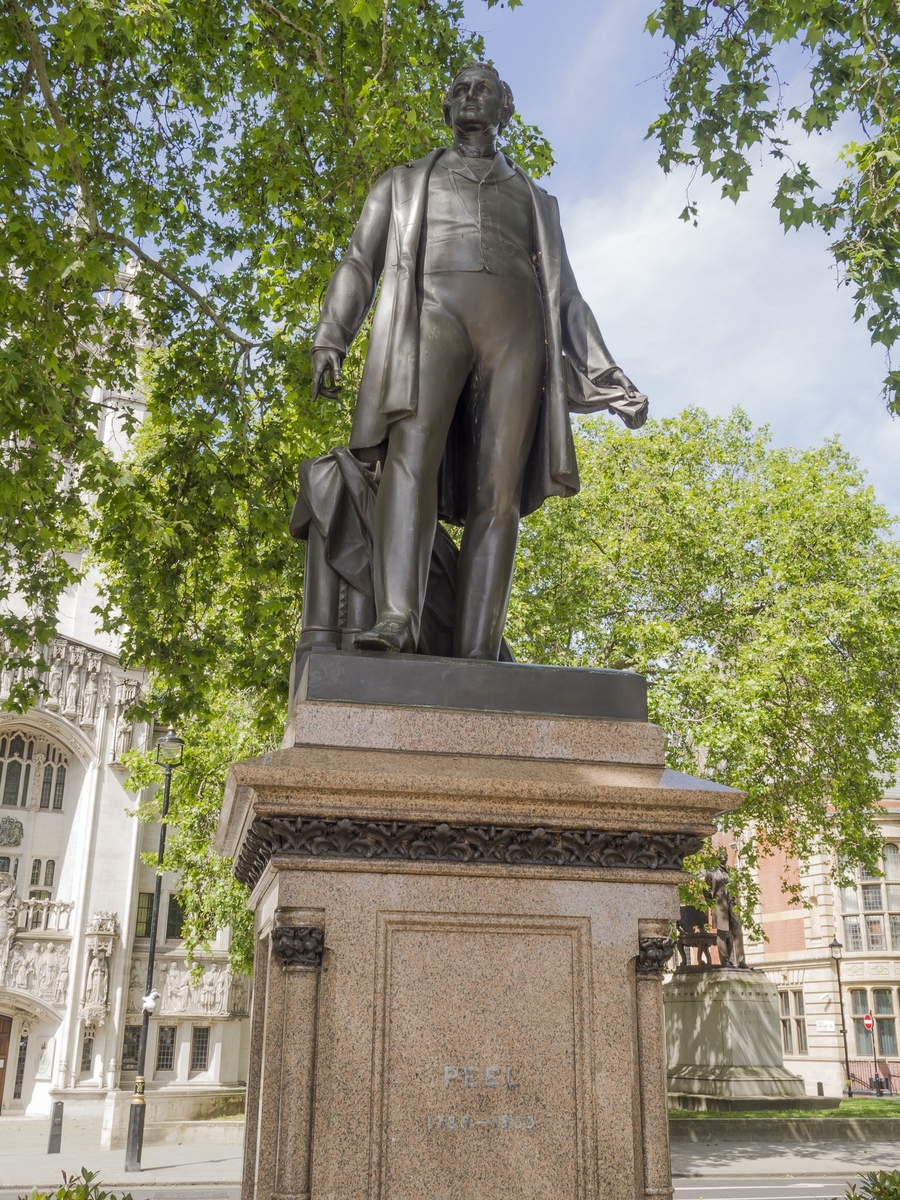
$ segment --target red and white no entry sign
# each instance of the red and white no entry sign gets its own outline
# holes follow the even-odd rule
[[[871,1014],[867,1013],[864,1018],[864,1026],[867,1031],[872,1031],[874,1027],[874,1020]]]

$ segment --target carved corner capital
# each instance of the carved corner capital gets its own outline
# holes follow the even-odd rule
[[[272,945],[274,954],[281,962],[283,968],[298,967],[317,969],[321,967],[324,948],[324,929],[306,926],[295,927],[276,925],[272,932]]]
[[[642,976],[652,976],[661,977],[666,964],[673,954],[675,947],[675,940],[670,937],[650,937],[640,936],[639,941],[639,950],[636,962],[636,974]]]

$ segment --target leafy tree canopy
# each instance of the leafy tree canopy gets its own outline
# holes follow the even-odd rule
[[[174,0],[6,0],[0,30],[0,444],[0,629],[10,661],[31,663],[54,630],[59,596],[81,569],[76,552],[103,525],[102,553],[153,538],[193,568],[191,580],[172,580],[176,594],[166,612],[172,634],[164,655],[186,680],[203,667],[196,616],[217,585],[202,578],[216,551],[219,526],[242,526],[250,558],[242,579],[247,630],[266,625],[253,603],[252,569],[285,508],[286,480],[300,458],[340,436],[342,406],[309,400],[308,337],[321,294],[372,183],[383,170],[449,140],[439,105],[450,71],[484,52],[481,41],[463,30],[461,0],[218,0],[210,5]],[[153,508],[139,479],[104,448],[114,419],[130,420],[122,401],[140,387],[148,409],[145,437],[165,486],[164,508]],[[508,150],[537,175],[551,163],[548,145],[536,131],[516,121],[507,132]],[[138,611],[119,590],[131,659],[154,664]],[[196,588],[190,618],[183,624],[182,588]],[[12,703],[27,705],[34,684],[18,683]],[[84,495],[99,496],[99,506],[85,509]]]
[[[83,570],[86,545],[108,580],[101,619],[124,639],[123,659],[152,669],[155,687],[144,709],[177,719],[191,749],[175,780],[168,864],[182,872],[189,947],[229,922],[236,925],[234,959],[248,965],[244,894],[209,848],[228,761],[276,745],[286,697],[285,669],[299,623],[303,555],[285,531],[300,461],[345,439],[346,404],[310,400],[309,338],[325,286],[373,182],[385,169],[450,141],[440,105],[452,71],[485,53],[482,41],[464,29],[462,0],[58,0],[6,0],[0,30],[0,445],[0,630],[6,662],[41,665],[39,646],[54,635],[60,594]],[[536,177],[553,162],[545,139],[517,118],[505,133],[505,149]],[[25,709],[39,684],[28,670],[8,706]],[[124,461],[113,450],[121,431],[135,439]],[[359,351],[347,363],[348,399],[361,361]],[[148,764],[135,763],[134,787],[153,777]]]
[[[648,677],[651,717],[667,731],[667,765],[745,790],[748,798],[726,821],[742,847],[744,910],[753,908],[751,870],[759,854],[776,845],[803,861],[818,852],[838,851],[850,860],[876,864],[881,846],[875,808],[900,756],[897,698],[900,693],[900,547],[891,537],[891,520],[837,441],[807,452],[771,448],[767,429],[755,429],[740,409],[724,420],[691,408],[676,418],[650,422],[636,435],[603,418],[584,423],[577,442],[583,489],[574,500],[550,501],[523,525],[509,634],[517,655],[528,661],[638,670]]]
[[[523,661],[639,670],[649,678],[651,718],[667,731],[667,765],[741,788],[748,798],[727,821],[741,848],[739,881],[745,914],[752,911],[755,896],[752,869],[760,855],[776,845],[803,860],[823,851],[875,865],[881,848],[876,807],[900,754],[896,701],[900,688],[900,555],[888,515],[836,441],[806,452],[772,449],[766,429],[756,429],[740,410],[725,420],[696,409],[630,433],[606,417],[584,422],[576,437],[583,487],[576,499],[550,501],[522,527],[508,638]],[[227,768],[233,759],[276,748],[284,725],[286,668],[299,606],[283,582],[290,552],[272,537],[272,552],[254,567],[255,603],[269,611],[265,630],[244,629],[238,603],[227,599],[209,635],[222,651],[221,661],[193,682],[195,712],[179,727],[187,741],[186,766],[176,773],[169,864],[184,873],[188,937],[202,943],[227,913],[236,930],[235,959],[246,963],[249,946],[242,890],[210,848]],[[144,598],[163,628],[168,599]],[[147,461],[136,455],[133,471],[154,477],[152,446]],[[243,637],[253,649],[244,663],[233,651]],[[224,538],[229,579],[238,567]],[[253,656],[264,653],[269,677],[263,678]],[[159,560],[176,569],[167,549],[157,549]],[[150,778],[141,765],[133,783]]]
[[[854,290],[856,320],[865,318],[873,342],[890,349],[900,337],[900,26],[900,7],[890,0],[663,0],[647,20],[647,29],[671,41],[665,109],[650,129],[660,144],[660,163],[666,171],[685,163],[722,184],[722,193],[736,201],[749,184],[752,157],[763,149],[785,164],[773,202],[785,229],[813,224],[832,236],[831,248],[840,276]],[[789,159],[788,127],[810,134],[829,130],[848,115],[857,122],[860,134],[841,151],[847,175],[829,196],[816,182],[806,163]],[[786,101],[780,85],[778,55],[786,46],[800,49],[808,65],[808,94]],[[890,409],[900,414],[900,371],[889,369],[884,390]],[[681,215],[686,221],[696,217],[696,205],[690,202]]]

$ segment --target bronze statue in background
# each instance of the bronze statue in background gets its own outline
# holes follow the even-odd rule
[[[453,130],[453,145],[387,171],[372,188],[347,250],[329,285],[313,341],[313,395],[335,396],[344,358],[378,294],[349,448],[305,465],[291,532],[310,541],[304,599],[304,635],[309,645],[328,643],[361,649],[446,654],[454,657],[495,660],[501,657],[520,517],[535,511],[549,496],[573,496],[580,488],[569,414],[611,410],[634,429],[646,420],[647,401],[611,358],[593,315],[578,290],[561,233],[557,202],[496,148],[496,137],[513,116],[513,95],[492,66],[474,62],[455,77],[444,99],[444,117]],[[459,553],[438,519],[464,527]]]
[[[749,969],[745,957],[742,926],[734,908],[733,898],[728,889],[730,875],[724,851],[717,865],[705,873],[706,896],[714,909],[718,951],[720,966]]]

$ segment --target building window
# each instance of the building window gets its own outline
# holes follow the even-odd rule
[[[135,933],[135,938],[149,938],[151,932],[152,910],[154,897],[153,893],[139,893],[138,900]]]
[[[39,885],[41,881],[41,874],[42,860],[38,859],[33,860],[30,883],[33,887]]]
[[[156,1072],[171,1072],[174,1068],[176,1026],[159,1026],[156,1059]]]
[[[4,856],[0,856],[0,872],[9,873],[11,861],[9,857]]]
[[[39,800],[39,809],[48,811],[52,807],[54,811],[61,811],[63,807],[67,767],[67,757],[56,747],[48,742],[46,746],[46,760],[41,778],[41,788]]]
[[[31,914],[30,927],[32,930],[44,927],[47,908],[40,905],[35,905],[32,910]],[[50,900],[52,895],[50,891],[43,889],[34,889],[29,891],[29,900],[46,901]]]
[[[0,739],[0,805],[8,807],[25,806],[29,799],[35,744],[34,737],[26,731],[14,731]]]
[[[19,1042],[18,1053],[14,1082],[13,1099],[21,1099],[23,1086],[28,1039],[28,1034],[23,1034],[20,1038]]]
[[[55,874],[55,860],[47,860],[45,865],[44,880],[44,886],[48,888],[53,886]]]
[[[56,778],[53,799],[53,809],[57,811],[62,810],[63,805],[66,775],[66,767],[63,765],[58,765],[56,772]]]
[[[873,1005],[878,1043],[878,1053],[885,1057],[896,1057],[898,1052],[892,989],[885,989],[875,988],[873,992]]]
[[[168,905],[166,931],[166,940],[180,940],[182,936],[182,932],[184,917],[180,904],[174,895],[170,895]]]
[[[210,1028],[206,1026],[194,1026],[192,1030],[190,1070],[199,1072],[206,1071],[208,1067],[208,1063]]]
[[[785,1054],[797,1054],[804,1055],[808,1053],[808,1047],[804,998],[801,990],[779,991],[779,997],[783,1050]]]
[[[865,1029],[863,1018],[869,1013],[868,992],[864,989],[852,989],[850,993],[855,1037],[856,1052],[859,1057],[871,1057],[873,1053],[872,1033]]]
[[[81,1074],[91,1074],[92,1070],[93,1050],[93,1036],[85,1036],[83,1040],[80,1068]]]
[[[138,1060],[141,1030],[141,1025],[125,1025],[122,1054],[122,1070],[126,1072],[135,1072],[138,1068]]]
[[[783,1052],[787,1054],[793,1054],[793,1035],[791,1025],[790,1014],[789,993],[785,992],[779,992],[779,997],[781,1020]]]
[[[22,763],[17,761],[7,762],[2,795],[2,806],[17,806],[19,802],[20,781],[22,769]]]
[[[841,888],[841,903],[844,927],[844,945],[849,952],[900,950],[900,846],[888,843],[885,848],[884,863],[884,882],[871,870],[860,867],[858,884]]]
[[[847,951],[861,951],[863,948],[863,944],[860,919],[859,916],[844,917],[844,940]]]
[[[54,769],[53,764],[48,762],[44,768],[40,799],[39,804],[39,809],[49,809],[51,799]]]

